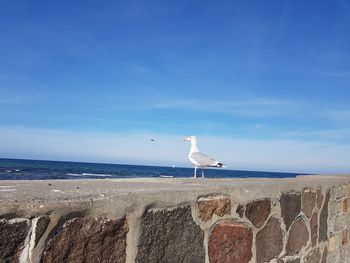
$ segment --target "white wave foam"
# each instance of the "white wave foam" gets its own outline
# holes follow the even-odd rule
[[[161,178],[172,178],[175,176],[167,175],[160,175]]]
[[[77,174],[73,173],[68,173],[65,175],[72,176],[88,176],[103,177],[110,177],[113,175],[109,174],[102,174],[86,173]]]

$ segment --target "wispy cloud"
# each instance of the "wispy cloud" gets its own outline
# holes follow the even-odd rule
[[[158,103],[153,104],[152,107],[156,109],[172,109],[185,110],[213,112],[217,112],[241,115],[247,116],[251,116],[274,115],[272,116],[284,114],[291,109],[296,110],[300,104],[292,101],[264,98],[254,98],[252,99],[238,99],[229,101],[219,100],[202,100],[198,99],[188,100],[184,99],[184,100],[179,99],[177,100],[169,100],[164,102]]]
[[[276,117],[296,118],[303,119],[314,119],[312,118],[322,119],[329,122],[341,122],[343,126],[349,126],[345,124],[350,122],[350,108],[348,105],[328,104],[326,108],[322,104],[315,102],[311,103],[295,100],[262,98],[242,99],[238,99],[230,101],[221,100],[211,99],[213,100],[189,99],[168,100],[164,99],[159,103],[153,103],[149,108],[158,109],[170,109],[186,111],[211,112],[247,117],[259,117],[269,118]]]

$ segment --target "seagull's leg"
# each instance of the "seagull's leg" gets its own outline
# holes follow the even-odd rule
[[[202,167],[202,178],[204,178],[204,167]]]
[[[197,166],[195,166],[194,171],[194,178],[196,178]]]

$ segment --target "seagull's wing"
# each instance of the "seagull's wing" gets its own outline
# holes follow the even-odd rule
[[[218,161],[200,152],[195,152],[190,155],[190,156],[193,160],[201,166],[217,166],[218,162]]]

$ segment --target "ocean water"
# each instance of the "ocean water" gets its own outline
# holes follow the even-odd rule
[[[96,178],[100,179],[115,178],[139,178],[144,177],[153,178],[162,177],[166,178],[171,177],[184,178],[193,176],[193,168],[170,167],[134,165],[114,164],[91,163],[75,162],[51,161],[32,160],[12,159],[6,159],[0,158],[0,180],[24,180],[47,179],[91,179]],[[205,178],[245,178],[252,177],[279,178],[294,177],[302,173],[289,173],[249,171],[218,169],[205,169]],[[201,176],[201,170],[197,170],[197,176]]]

